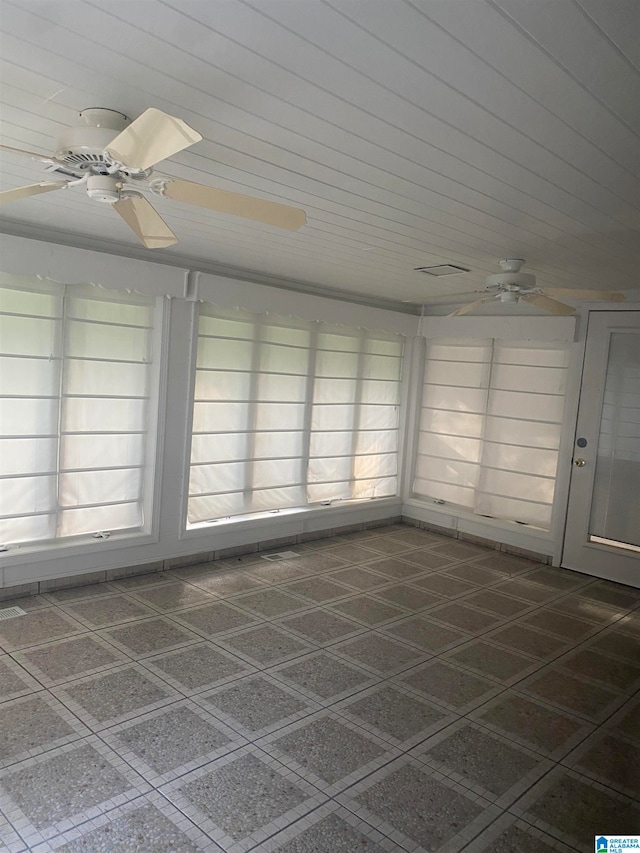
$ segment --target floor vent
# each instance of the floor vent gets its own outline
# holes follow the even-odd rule
[[[23,610],[19,607],[15,606],[10,608],[0,609],[0,621],[26,615],[26,611]]]
[[[262,555],[262,559],[270,561],[278,561],[282,560],[289,559],[301,556],[300,554],[294,551],[288,550],[290,551],[285,551],[271,554],[267,555]]]

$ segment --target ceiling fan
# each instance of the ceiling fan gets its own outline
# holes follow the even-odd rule
[[[487,290],[454,294],[421,300],[425,302],[444,303],[472,300],[446,316],[459,316],[471,313],[479,306],[487,302],[496,301],[503,303],[515,303],[522,301],[532,304],[554,315],[567,315],[575,312],[575,308],[554,298],[555,296],[588,300],[625,301],[624,294],[614,292],[564,288],[541,288],[536,286],[536,278],[533,274],[520,272],[525,260],[509,258],[498,261],[503,272],[486,277]]]
[[[163,248],[174,244],[179,240],[139,189],[145,189],[159,197],[190,204],[295,231],[306,223],[305,212],[300,209],[192,182],[167,178],[152,178],[153,168],[159,162],[200,141],[203,137],[183,121],[154,108],[149,108],[132,122],[123,113],[103,108],[90,108],[80,112],[80,125],[64,130],[57,139],[55,153],[47,156],[3,145],[0,149],[25,155],[46,164],[48,173],[63,180],[45,180],[29,185],[0,192],[0,204],[19,200],[52,191],[84,186],[89,197],[97,202],[110,204],[145,246],[150,249]]]

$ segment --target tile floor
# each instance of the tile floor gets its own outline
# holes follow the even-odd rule
[[[593,835],[640,832],[640,592],[398,524],[296,547],[299,557],[271,563],[256,555],[11,601],[28,611],[26,616],[0,622],[0,850],[24,851],[185,853],[189,851],[312,853],[407,851],[535,853],[593,850]]]

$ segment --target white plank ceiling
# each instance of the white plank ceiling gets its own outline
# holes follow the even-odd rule
[[[625,290],[640,287],[640,4],[635,0],[165,0],[17,0],[2,0],[1,75],[2,143],[49,155],[56,136],[86,107],[105,106],[136,117],[151,105],[180,117],[203,135],[203,141],[159,165],[155,174],[187,179],[304,208],[309,222],[299,232],[289,232],[161,199],[152,201],[181,240],[175,247],[147,253],[110,207],[91,201],[81,187],[3,205],[0,229],[160,258],[192,261],[212,269],[249,271],[370,299],[415,299],[481,288],[501,257],[523,257],[541,286]],[[43,165],[18,155],[2,154],[2,190],[44,179]],[[449,262],[471,268],[468,274],[436,279],[417,272],[413,268]]]

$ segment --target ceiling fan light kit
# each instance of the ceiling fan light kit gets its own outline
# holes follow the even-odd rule
[[[157,249],[175,244],[178,239],[140,190],[149,190],[157,197],[195,205],[229,215],[241,217],[288,230],[296,230],[306,223],[305,212],[297,208],[191,182],[166,178],[150,180],[155,165],[202,140],[202,136],[180,119],[153,108],[148,109],[132,122],[121,112],[104,108],[88,108],[79,113],[79,125],[64,130],[58,137],[54,155],[46,156],[8,146],[0,146],[2,150],[18,153],[46,164],[46,172],[66,179],[61,181],[45,181],[0,192],[0,204],[17,201],[48,192],[83,185],[90,200],[105,204],[110,204],[146,248]]]

